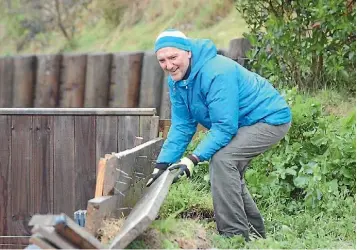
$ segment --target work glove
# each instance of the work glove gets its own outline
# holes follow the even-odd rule
[[[189,156],[182,158],[178,163],[170,165],[168,169],[171,171],[178,169],[179,171],[177,172],[175,177],[173,181],[174,182],[178,181],[180,178],[185,177],[187,178],[192,176],[193,174],[193,169],[196,164],[197,166],[198,160],[198,158],[192,155],[189,155]]]
[[[178,163],[170,165],[169,163],[157,163],[152,173],[152,177],[149,180],[146,185],[148,187],[158,178],[160,177],[162,173],[169,169],[170,171],[173,170],[179,169],[173,181],[174,182],[175,182],[182,177],[188,177],[192,176],[193,171],[193,167],[199,162],[198,157],[191,155],[188,156],[183,158],[178,162]]]
[[[161,176],[162,173],[166,171],[165,170],[171,165],[168,163],[156,163],[154,170],[153,170],[151,178],[149,180],[146,185],[148,187],[160,176]]]

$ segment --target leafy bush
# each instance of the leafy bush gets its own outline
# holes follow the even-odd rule
[[[304,89],[316,89],[328,86],[339,87],[355,90],[356,57],[355,26],[355,2],[348,0],[290,1],[238,0],[236,6],[250,28],[250,34],[246,34],[254,49],[247,54],[250,59],[250,67],[276,84],[288,84]]]
[[[278,145],[252,161],[251,167],[246,174],[246,178],[252,192],[258,197],[266,199],[278,196],[289,199],[303,200],[308,207],[325,207],[332,199],[342,199],[355,194],[356,182],[356,174],[355,111],[344,119],[328,115],[323,115],[321,105],[315,99],[307,98],[297,94],[295,89],[287,92],[287,98],[292,106],[293,120],[291,129],[285,138]]]

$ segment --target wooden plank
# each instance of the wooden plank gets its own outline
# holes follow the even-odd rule
[[[9,235],[8,228],[9,228],[8,221],[8,217],[11,217],[11,196],[12,196],[10,183],[11,169],[11,116],[0,116],[0,136],[1,140],[0,147],[0,218],[2,218],[0,222],[0,235]]]
[[[128,217],[125,221],[118,234],[114,239],[109,247],[111,249],[123,249],[127,246],[137,237],[144,232],[147,228],[155,219],[172,183],[175,175],[168,170],[166,170],[149,188],[145,194],[138,202]]]
[[[104,158],[100,158],[97,169],[96,173],[96,181],[95,196],[93,197],[99,197],[103,195],[104,181],[105,171],[107,159]]]
[[[52,214],[45,215],[41,214],[35,214],[31,219],[29,222],[29,226],[33,226],[32,227],[36,225],[47,226],[54,226],[56,223],[56,216]]]
[[[10,108],[12,107],[13,91],[13,58],[11,57],[0,57],[0,108]]]
[[[140,116],[140,120],[139,133],[140,137],[143,137],[143,141],[146,142],[150,140],[150,136],[151,122],[151,117],[147,116]]]
[[[13,84],[13,107],[33,107],[34,92],[35,78],[35,72],[36,62],[35,57],[31,55],[25,56],[18,56],[14,57],[14,61]]]
[[[73,244],[73,245],[78,246],[79,249],[103,249],[104,247],[95,237],[80,226],[77,224],[66,215],[64,214],[60,214],[62,215],[57,216],[55,228],[56,232],[58,232],[62,237],[66,239]]]
[[[120,116],[122,117],[118,117],[118,127],[117,131],[118,135],[118,148],[117,152],[123,151],[127,149],[133,148],[134,146],[135,137],[139,136],[139,124],[140,120],[139,116]]]
[[[41,234],[37,233],[36,233],[30,238],[29,242],[32,244],[36,245],[41,249],[57,249],[57,247],[52,244],[44,238]]]
[[[37,63],[38,65],[36,75],[35,97],[34,106],[37,107],[41,107],[48,108],[52,107],[54,108],[58,106],[59,98],[59,91],[60,71],[61,55],[56,54],[52,55],[37,55]]]
[[[94,53],[88,55],[87,60],[86,80],[85,87],[85,100],[84,107],[108,107],[108,96],[110,80],[111,66],[112,55],[108,53]]]
[[[143,137],[135,137],[134,140],[134,147],[138,146],[143,143]]]
[[[121,196],[118,202],[118,209],[121,209],[129,207],[135,203],[143,194],[142,183],[135,187],[136,181],[143,181],[143,177],[136,174],[138,171],[142,172],[143,166],[152,166],[152,162],[157,159],[153,159],[152,156],[155,154],[149,154],[150,150],[149,148],[151,147],[156,150],[159,151],[163,142],[163,140],[159,138],[148,141],[134,148],[115,154],[118,158],[114,165],[114,168],[118,169],[116,179],[114,191],[114,195],[121,195]],[[130,189],[134,190],[128,195]],[[146,175],[145,178],[149,178]]]
[[[245,38],[236,38],[238,39],[234,39],[230,40],[229,47],[227,55],[230,58],[236,61],[240,64],[244,66],[246,55],[246,53],[251,47],[249,40]]]
[[[0,108],[0,115],[87,115],[110,116],[123,116],[134,115],[132,116],[139,115],[156,115],[156,109],[152,108]]]
[[[157,116],[141,116],[140,119],[140,131],[139,133],[142,138],[143,136],[143,141],[145,142],[158,137],[159,127],[159,117]]]
[[[26,247],[29,243],[30,236],[0,236],[0,249],[22,249]]]
[[[86,70],[87,56],[84,54],[64,54],[62,60],[61,68],[62,70],[60,73],[61,77],[60,86],[60,107],[76,107],[80,108],[84,106],[84,94],[86,74]]]
[[[76,247],[83,249],[103,248],[102,244],[98,240],[94,238],[94,236],[77,224],[69,217],[65,214],[61,213],[62,214],[48,215],[43,215],[39,214],[35,215],[31,221],[30,220],[30,225],[36,226],[47,227],[54,227],[56,232],[64,239],[72,244]]]
[[[138,107],[140,87],[142,64],[144,52],[132,52],[130,53],[122,53],[114,54],[113,59],[114,68],[113,72],[112,83],[113,85],[111,89],[113,92],[112,94],[111,107]]]
[[[171,120],[167,119],[160,119],[159,122],[159,132],[162,138],[167,138],[168,132],[171,125]]]
[[[151,107],[160,110],[161,99],[162,93],[162,85],[164,74],[157,60],[155,53],[151,52],[146,52],[143,59],[143,66],[141,78],[140,92],[139,107]]]
[[[84,209],[86,208],[88,200],[93,197],[95,191],[96,179],[96,167],[95,160],[96,154],[95,149],[96,145],[95,138],[96,140],[95,132],[96,134],[95,125],[95,116],[75,116],[75,128],[74,149],[75,153],[74,158],[75,176],[74,180],[75,186],[75,210]]]
[[[114,190],[117,180],[117,176],[119,175],[119,171],[117,170],[118,166],[118,158],[114,155],[112,155],[108,157],[107,163],[105,168],[104,179],[103,192],[103,196],[106,196],[114,194]]]
[[[113,116],[101,116],[96,118],[96,162],[99,162],[99,159],[103,157],[106,154],[112,152],[118,152],[118,147],[117,128],[118,118]]]
[[[12,122],[11,163],[10,191],[11,201],[11,212],[7,215],[12,218],[11,225],[8,225],[8,235],[17,236],[25,236],[30,234],[30,231],[27,225],[30,218],[29,209],[29,205],[30,199],[29,195],[30,179],[29,177],[32,170],[32,141],[33,137],[32,132],[32,116],[12,116]]]
[[[42,249],[38,246],[34,244],[31,244],[27,246],[23,249],[29,250],[27,249],[34,249],[38,250]]]
[[[53,213],[53,148],[53,116],[33,116],[33,128],[32,151],[31,171],[29,173],[30,178],[29,197],[29,210],[30,214],[41,213]]]
[[[35,233],[39,233],[45,237],[48,241],[62,249],[75,249],[76,247],[74,245],[67,241],[56,233],[54,228],[52,227],[48,227],[39,225],[35,225],[32,230],[32,233],[35,234]]]
[[[150,125],[150,129],[149,138],[150,140],[153,139],[157,138],[159,135],[159,116],[152,116],[151,118]]]
[[[74,187],[75,179],[74,156],[74,116],[55,116],[54,119],[54,209],[54,213],[60,213],[62,212],[73,216],[75,209],[75,191]]]
[[[85,229],[90,233],[95,236],[97,236],[97,232],[100,227],[101,227],[103,220],[104,220],[111,217],[115,215],[117,210],[117,204],[119,196],[115,195],[111,196],[105,196],[97,197],[88,201],[87,212],[86,218]]]
[[[165,73],[164,76],[162,91],[161,101],[160,110],[158,115],[159,115],[161,119],[171,119],[171,104],[169,92],[169,88],[167,80],[168,76],[168,73]]]

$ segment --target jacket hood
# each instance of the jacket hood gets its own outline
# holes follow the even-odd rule
[[[203,66],[205,63],[217,55],[217,51],[216,47],[212,41],[208,39],[189,39],[189,40],[191,44],[191,51],[192,55],[191,60],[191,71],[187,81],[182,81],[182,80],[178,82],[179,86],[184,86],[188,85],[192,81]]]

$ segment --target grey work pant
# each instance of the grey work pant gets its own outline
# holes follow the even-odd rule
[[[212,158],[210,162],[210,178],[216,222],[219,233],[226,236],[240,235],[244,236],[246,240],[249,240],[249,224],[265,239],[265,229],[263,219],[244,182],[244,173],[251,159],[264,152],[284,137],[290,128],[290,123],[275,126],[264,123],[258,123],[253,125],[239,128],[238,132],[228,145],[218,151]]]

